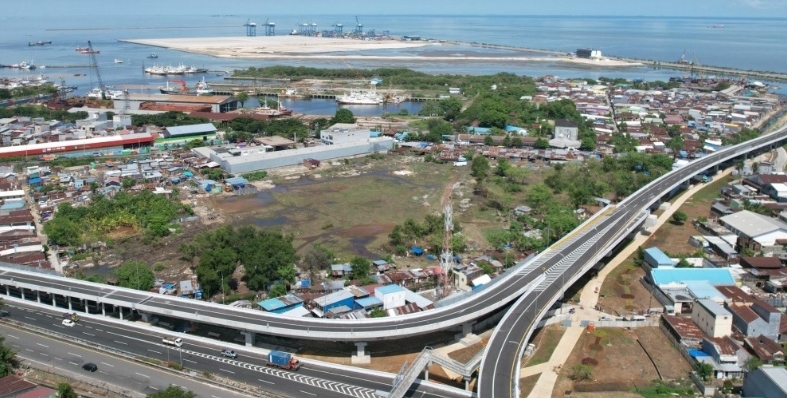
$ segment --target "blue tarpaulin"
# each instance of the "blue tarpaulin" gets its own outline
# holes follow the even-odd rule
[[[411,248],[411,252],[415,255],[418,256],[422,255],[424,252],[425,251],[421,248],[416,246]]]

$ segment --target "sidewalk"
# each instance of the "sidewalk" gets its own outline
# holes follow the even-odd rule
[[[555,371],[566,362],[585,329],[580,326],[580,320],[596,320],[598,311],[593,310],[598,302],[601,286],[607,276],[618,266],[628,258],[642,245],[646,242],[649,237],[638,233],[636,238],[631,242],[600,271],[597,277],[591,280],[582,290],[580,297],[580,304],[582,308],[578,308],[571,318],[572,326],[567,329],[554,351],[546,366],[536,365],[533,370],[526,368],[521,369],[521,375],[530,375],[537,374],[540,369],[542,373],[528,397],[550,397],[556,383],[559,370]],[[707,184],[696,184],[672,202],[670,207],[659,217],[655,226],[648,229],[653,233],[671,218],[672,214],[676,211],[689,199],[696,193],[707,186]],[[714,176],[713,182],[732,174],[733,167]]]

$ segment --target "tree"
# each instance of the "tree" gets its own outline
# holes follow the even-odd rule
[[[744,363],[743,367],[748,371],[753,371],[759,368],[763,365],[762,361],[758,358],[754,356],[752,356]]]
[[[155,276],[153,271],[148,265],[141,261],[132,260],[126,262],[115,271],[119,286],[129,288],[145,291],[147,291],[154,287],[155,280]]]
[[[489,160],[484,156],[475,156],[471,162],[471,175],[479,182],[483,181],[486,177],[490,170]]]
[[[571,371],[570,378],[575,381],[585,381],[593,379],[593,368],[591,365],[583,364],[578,364],[573,367]]]
[[[687,214],[684,212],[679,210],[675,212],[674,212],[672,216],[672,221],[676,224],[682,225],[688,218]]]
[[[540,149],[544,149],[549,148],[549,141],[542,137],[538,137],[534,144],[534,148]]]
[[[688,262],[685,257],[681,257],[679,261],[676,265],[677,268],[688,268],[692,267],[691,263]]]
[[[492,146],[494,145],[494,141],[491,135],[486,135],[484,138],[484,145],[488,146]]]
[[[326,269],[331,265],[334,258],[335,257],[332,251],[318,244],[316,244],[303,256],[302,263],[309,272],[313,273]],[[401,243],[397,243],[393,245],[400,244]]]
[[[335,113],[334,117],[330,121],[331,125],[339,123],[346,123],[351,124],[356,122],[356,118],[354,116],[353,112],[348,109],[340,108]]]
[[[4,337],[0,335],[0,377],[3,377],[12,374],[16,368],[20,367],[20,363],[17,357],[15,352],[9,347],[4,344]]]
[[[194,398],[197,396],[192,392],[183,390],[179,387],[175,386],[170,386],[166,389],[152,394],[147,395],[147,398]]]
[[[268,298],[273,298],[282,296],[286,295],[286,289],[285,285],[281,284],[275,284],[271,289],[268,294]]]
[[[371,318],[377,318],[386,317],[387,313],[381,308],[378,307],[371,310],[369,314]]]
[[[277,271],[279,278],[283,281],[287,283],[294,283],[297,276],[297,273],[294,264],[288,264],[278,268]]]
[[[714,369],[712,365],[707,363],[699,362],[694,365],[695,370],[700,377],[705,381],[709,381],[713,375]]]
[[[515,148],[519,148],[523,146],[523,142],[521,138],[518,136],[516,136],[512,138],[511,143],[511,147]]]
[[[248,101],[249,97],[249,96],[246,92],[242,91],[235,95],[235,98],[240,102],[241,106],[241,108],[243,108],[246,101]]]
[[[58,392],[57,393],[57,397],[62,398],[79,398],[79,395],[75,392],[70,384],[66,383],[60,383],[57,388]]]
[[[371,267],[371,262],[364,258],[359,256],[355,256],[350,260],[350,264],[352,272],[353,279],[362,279],[366,278],[370,275]]]

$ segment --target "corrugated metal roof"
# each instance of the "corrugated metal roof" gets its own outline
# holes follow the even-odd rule
[[[184,126],[180,126],[166,127],[164,132],[165,138],[174,137],[198,134],[202,134],[215,133],[217,130],[215,126],[211,123],[205,123],[201,124],[189,125]]]

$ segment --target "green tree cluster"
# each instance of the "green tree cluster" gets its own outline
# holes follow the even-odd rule
[[[155,277],[153,270],[145,263],[142,261],[132,260],[126,262],[114,271],[119,286],[134,289],[145,291],[148,291],[154,287]]]
[[[400,225],[396,225],[389,234],[389,243],[395,248],[398,253],[405,254],[408,245],[419,245],[427,249],[433,253],[437,253],[442,250],[444,235],[444,215],[427,214],[422,224],[411,218],[406,219],[404,223]],[[453,234],[451,243],[453,253],[459,253],[464,252],[466,248],[466,242],[461,232],[460,226],[455,222],[453,228]]]
[[[209,231],[198,235],[191,241],[180,246],[179,251],[189,262],[198,257],[196,273],[199,281],[208,296],[224,291],[229,291],[229,282],[238,265],[242,265],[244,270],[244,280],[250,290],[264,290],[272,281],[294,282],[295,276],[294,265],[297,259],[292,242],[294,236],[275,230],[260,230],[250,226],[236,228],[231,225],[226,225],[213,231]]]
[[[248,142],[257,137],[278,135],[290,139],[295,137],[298,141],[308,136],[309,130],[308,126],[298,119],[292,118],[276,119],[268,121],[255,119],[250,117],[242,116],[231,121],[228,126],[231,131],[224,137],[231,142]]]
[[[194,117],[178,111],[171,111],[160,114],[142,115],[137,114],[131,115],[132,120],[132,124],[136,126],[153,125],[164,127],[171,126],[178,126],[210,123],[209,119],[198,117]]]
[[[0,336],[0,377],[4,377],[8,375],[13,374],[14,370],[20,366],[20,362],[16,354],[11,348],[11,347],[5,344],[4,336]]]
[[[63,110],[51,110],[45,107],[32,105],[24,105],[5,108],[0,108],[0,118],[7,118],[17,116],[22,116],[34,118],[43,118],[47,120],[61,120],[59,121],[74,123],[75,121],[87,118],[88,114],[87,112],[81,111],[73,113]]]
[[[99,195],[95,195],[92,202],[86,206],[75,207],[68,203],[64,203],[59,206],[55,217],[44,225],[44,231],[47,235],[50,242],[62,246],[75,246],[87,241],[101,240],[109,233],[121,227],[129,227],[141,230],[147,235],[154,237],[160,237],[168,235],[170,222],[182,214],[192,215],[193,211],[189,206],[183,205],[162,195],[157,195],[148,190],[144,190],[135,195],[124,192],[118,192],[112,199]]]
[[[57,398],[79,398],[79,395],[75,392],[70,384],[66,383],[59,383],[57,390]]]

